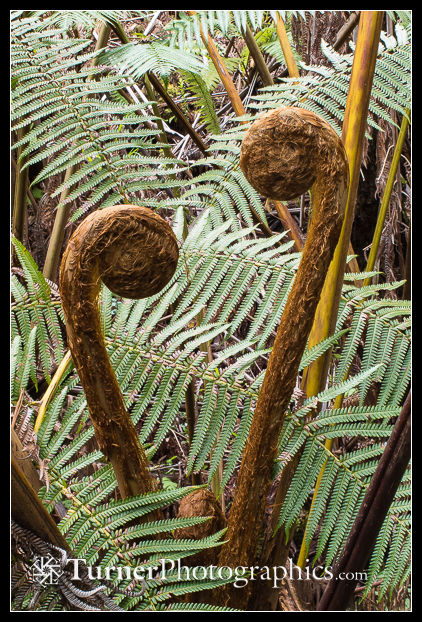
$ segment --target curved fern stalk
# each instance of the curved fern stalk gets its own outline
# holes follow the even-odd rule
[[[164,220],[145,208],[133,206],[119,206],[95,212],[86,218],[73,235],[62,259],[60,274],[60,286],[70,349],[85,391],[98,443],[105,456],[113,464],[122,497],[156,489],[150,474],[145,455],[139,443],[133,423],[124,406],[123,399],[103,343],[97,306],[101,279],[113,290],[124,297],[144,298],[159,292],[170,280],[176,267],[178,255],[177,243],[171,229]]]
[[[77,443],[77,437],[70,445],[68,440],[74,429],[83,429],[84,418],[86,419],[83,396],[81,393],[75,401],[72,410],[72,418],[67,418],[64,426],[57,417],[61,410],[58,402],[53,401],[48,410],[45,422],[40,430],[39,441],[42,445],[42,451],[41,458],[50,460],[51,469],[49,470],[50,486],[46,499],[69,500],[69,494],[74,495],[77,490],[84,491],[91,490],[89,479],[82,479],[79,484],[81,469],[85,469],[93,462],[101,460],[101,452],[90,453],[82,460],[75,461],[75,453],[72,460],[72,451],[76,452],[81,445]],[[160,352],[156,348],[152,349],[146,348],[146,339],[144,338],[143,345],[139,347],[133,343],[133,332],[138,325],[142,326],[149,314],[149,308],[144,305],[145,316],[140,316],[140,311],[136,311],[137,306],[141,307],[142,300],[129,306],[134,316],[118,313],[114,319],[110,310],[116,307],[116,302],[112,303],[110,298],[106,298],[103,307],[107,312],[107,317],[102,321],[108,334],[107,343],[109,351],[115,361],[117,352],[121,354],[116,360],[122,360],[131,352],[134,369],[139,369],[139,362],[137,367],[135,361],[141,359],[150,361],[153,356],[160,361],[161,366],[175,365],[175,361],[166,358],[163,353],[159,359]],[[243,429],[237,429],[233,424],[233,429],[236,434],[235,445],[226,461],[225,470],[228,475],[232,472],[233,460],[235,466],[239,454],[237,450],[242,448],[241,439],[245,441],[248,428],[245,420],[249,421],[253,410],[245,404],[251,394],[257,397],[259,385],[251,386],[247,383],[240,384],[242,378],[234,373],[229,386],[227,382],[230,378],[226,373],[221,377],[216,375],[211,368],[207,371],[192,359],[187,358],[184,362],[187,370],[191,370],[199,382],[206,372],[206,380],[215,384],[218,383],[224,386],[228,386],[228,393],[231,397],[229,404],[230,412],[236,415],[236,411],[242,414],[242,420]],[[391,300],[380,301],[376,304],[368,298],[377,291],[382,291],[382,286],[375,286],[367,291],[358,290],[352,286],[347,286],[344,294],[339,315],[339,327],[342,327],[342,323],[351,313],[356,317],[361,315],[362,311],[368,315],[368,321],[383,325],[385,334],[390,323],[394,321],[392,313],[396,308],[397,322],[400,318],[401,308],[395,306]],[[351,439],[354,435],[369,434],[370,438],[375,431],[374,425],[370,430],[369,425],[365,426],[374,415],[368,408],[360,411],[359,419],[353,412],[346,411],[337,415],[338,423],[331,426],[334,432],[335,425],[339,425],[339,435],[345,431]],[[345,472],[344,483],[348,490],[351,483],[360,475],[353,475],[350,465],[362,463],[362,486],[359,490],[364,490],[364,485],[369,472],[365,467],[364,456],[370,453],[360,455],[356,452],[346,456],[346,460],[340,464],[338,460],[333,461],[332,457],[325,453],[330,465],[336,465],[338,470],[334,470],[336,466],[330,466],[327,471],[331,478],[337,473]],[[116,367],[116,373],[119,383],[126,382],[122,387],[126,396],[132,396],[127,403],[131,410],[141,402],[144,395],[143,385],[137,384],[138,378],[135,373],[133,380],[129,382],[125,379],[130,373],[130,367],[120,366]],[[202,252],[211,250],[208,239],[199,235],[192,230],[192,238],[190,242],[190,255],[187,260],[191,282],[195,282],[195,267],[191,261],[197,254],[201,247],[200,239],[202,239]],[[402,533],[405,543],[409,540],[408,529],[409,518],[407,518],[405,506],[401,514],[399,503],[391,509],[390,516],[395,525],[399,521],[403,526]],[[87,530],[96,531],[98,527],[93,518],[92,509],[85,514],[86,505],[78,505],[77,499],[81,499],[78,495],[72,508],[81,512],[81,516],[91,517],[87,526]],[[394,563],[394,552],[399,544],[395,538],[392,542],[395,548],[391,550],[389,546],[388,532],[380,535],[385,539],[387,550],[386,562],[389,569]],[[165,411],[162,411],[163,420],[166,419],[166,426],[172,421],[171,412],[177,412],[176,400],[169,399]],[[249,261],[256,261],[262,254],[262,270],[264,270],[265,262],[265,246],[260,254],[257,247],[250,249]],[[324,539],[320,546],[324,549],[324,543],[330,542],[330,526],[320,522]],[[323,486],[323,494],[319,500],[319,504],[315,507],[315,511],[322,506],[325,516],[326,510],[322,499],[332,497],[330,490]],[[221,437],[222,441],[230,432],[230,415],[228,414]],[[105,467],[109,470],[108,484],[113,491],[115,487],[115,480],[111,471],[110,467]],[[382,449],[382,445],[377,444],[370,448],[375,458],[379,456]],[[382,571],[382,565],[378,556],[375,562],[375,573],[379,576]],[[279,276],[281,272],[280,261],[275,258],[272,268]],[[407,331],[404,321],[393,328],[396,333]],[[156,408],[158,403],[153,392],[147,408]],[[289,451],[289,438],[284,436],[280,447]],[[184,266],[184,260],[180,264],[181,271],[177,277],[178,282],[186,272]],[[381,439],[387,439],[390,433],[390,427],[384,425],[384,431]],[[366,357],[370,366],[377,362],[374,351],[370,357]],[[221,267],[230,261],[230,254],[225,254],[221,259]],[[293,501],[299,496],[293,487],[289,496]],[[69,386],[71,391],[74,391],[77,380],[74,376]],[[384,410],[388,419],[396,413],[392,409]],[[216,297],[220,298],[224,293],[225,289],[223,285],[221,289],[216,291]],[[377,341],[384,342],[385,338],[381,332],[377,331]],[[222,248],[225,247],[223,236],[218,234],[217,238]],[[303,428],[304,421],[302,418],[302,434],[310,440],[311,436]],[[53,435],[51,439],[42,431],[48,427]],[[106,542],[109,546],[113,546],[113,538],[109,534]],[[115,319],[120,337],[112,330]],[[393,356],[385,354],[388,364],[393,361]],[[346,424],[340,427],[341,420],[348,422],[349,430],[346,432]],[[323,451],[323,436],[319,442],[320,451]],[[59,485],[64,479],[68,482],[65,488]],[[179,316],[180,326],[183,326],[183,313]],[[347,357],[353,354],[348,345],[347,346]],[[215,369],[219,369],[219,359],[215,359]],[[269,319],[273,320],[273,313],[268,309]],[[224,353],[220,353],[220,360],[224,362]],[[355,431],[351,432],[353,420],[355,423]],[[58,426],[59,420],[63,427],[58,432]],[[310,529],[310,536],[314,538],[313,528]],[[350,336],[350,344],[357,342]],[[324,427],[320,426],[319,430],[327,430],[328,426]],[[306,365],[306,358],[303,359],[301,366]],[[176,393],[170,389],[169,397]],[[64,405],[66,397],[62,397],[61,403]],[[381,409],[378,409],[377,417],[381,416]],[[328,417],[327,421],[334,421],[334,413],[330,420]],[[183,357],[178,353],[177,362]],[[179,298],[179,293],[175,290],[174,295]],[[122,304],[121,309],[122,313],[126,305]],[[276,313],[278,318],[281,313],[279,309]],[[125,331],[125,322],[130,330]],[[402,495],[406,495],[406,490],[403,488]],[[50,445],[53,453],[48,453]],[[88,431],[92,434],[92,428],[88,428]],[[340,393],[344,392],[345,388],[341,388]],[[313,521],[318,514],[314,513]],[[222,384],[226,377],[226,385]],[[394,386],[394,396],[397,390]],[[82,437],[79,442],[85,442]],[[229,442],[227,448],[232,447]],[[336,547],[329,548],[335,551]],[[84,439],[88,438],[84,433]],[[303,495],[303,489],[299,490]],[[374,567],[371,560],[371,568]],[[295,442],[292,438],[291,444]],[[223,446],[220,445],[220,452]],[[327,480],[327,487],[330,481]],[[106,289],[102,293],[105,295]],[[296,424],[295,429],[299,429]],[[323,554],[323,550],[318,554]],[[157,330],[159,325],[156,323]],[[324,412],[328,415],[329,411]],[[390,345],[387,350],[390,351]],[[31,306],[35,306],[33,302]]]
[[[347,196],[348,176],[347,160],[340,141],[330,126],[318,118],[301,110],[296,113],[293,109],[280,109],[263,117],[252,126],[242,145],[242,168],[257,190],[277,199],[291,198],[303,193],[312,182],[316,214],[313,219],[298,272],[281,320],[260,393],[239,474],[236,492],[229,519],[227,536],[231,544],[223,546],[219,563],[237,565],[252,564],[265,510],[265,504],[271,480],[271,467],[276,456],[278,437],[283,424],[284,416],[296,380],[296,376],[323,283],[322,264],[328,268],[341,226]],[[309,175],[309,168],[323,148],[326,160]],[[280,164],[280,176],[269,170],[268,161]],[[289,170],[287,162],[297,165],[310,156],[303,168]],[[249,530],[239,530],[239,525],[245,521]],[[284,152],[285,145],[292,150],[295,157]],[[238,595],[225,593],[225,597],[240,599]],[[292,345],[289,338],[293,331],[296,341]],[[243,593],[241,603],[249,596]],[[301,315],[297,309],[306,309]],[[322,233],[326,225],[328,230]],[[325,243],[321,247],[321,238]]]

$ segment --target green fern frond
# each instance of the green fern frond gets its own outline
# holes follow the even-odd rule
[[[27,388],[22,383],[22,379],[28,378],[28,372],[36,384],[35,363],[35,347],[40,360],[42,371],[49,382],[52,364],[58,364],[64,355],[64,346],[62,334],[62,311],[58,299],[52,298],[50,286],[42,275],[29,252],[16,238],[12,237],[12,242],[22,269],[24,282],[20,281],[16,274],[11,277],[12,309],[11,337],[13,339],[19,336],[27,349],[31,343],[31,349],[27,352],[28,358],[26,362],[27,372],[21,379],[21,388]]]
[[[22,37],[14,34],[12,41],[12,63],[15,80],[13,92],[12,120],[17,119],[11,129],[28,128],[23,139],[13,147],[22,146],[27,166],[40,162],[44,163],[43,169],[31,183],[36,184],[49,176],[73,167],[73,172],[55,193],[55,197],[64,189],[70,190],[66,200],[59,204],[58,208],[67,203],[83,200],[83,210],[101,205],[121,203],[140,204],[139,193],[153,186],[164,190],[173,186],[178,182],[170,178],[173,171],[180,170],[178,161],[165,159],[161,160],[155,155],[163,145],[158,141],[159,129],[143,128],[143,123],[154,123],[155,119],[148,114],[145,103],[130,104],[110,101],[113,93],[133,84],[133,79],[126,75],[121,75],[110,66],[98,65],[94,68],[91,61],[98,60],[98,52],[85,52],[91,40],[78,40],[77,45],[71,40],[60,40],[58,30],[55,36],[46,37],[43,33],[26,32]],[[142,157],[146,149],[150,159]],[[157,175],[168,181],[156,180]]]
[[[213,101],[210,92],[210,88],[201,75],[197,73],[181,71],[181,74],[187,84],[189,89],[196,95],[196,107],[200,110],[201,120],[205,125],[209,133],[218,134],[221,132],[220,122],[216,113]]]
[[[11,395],[12,403],[16,404],[22,391],[26,388],[29,378],[31,377],[36,387],[37,381],[35,371],[35,350],[37,326],[34,326],[31,331],[25,344],[22,347],[20,336],[16,336],[13,341],[11,353],[12,355],[11,361],[12,385]]]
[[[116,49],[103,52],[100,57],[100,62],[119,67],[121,71],[138,79],[150,71],[163,76],[167,76],[175,69],[198,74],[204,69],[204,62],[199,58],[192,54],[186,54],[174,47],[169,46],[159,42],[146,43],[144,42],[140,44],[128,43],[120,46]]]

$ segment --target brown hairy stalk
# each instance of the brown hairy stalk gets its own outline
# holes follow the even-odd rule
[[[222,511],[221,505],[214,495],[214,493],[207,489],[201,488],[185,496],[180,502],[178,514],[178,518],[203,517],[209,517],[208,521],[189,527],[181,528],[174,531],[174,539],[194,539],[198,540],[212,535],[226,527],[226,519]],[[217,565],[219,549],[218,547],[210,547],[188,557],[187,564],[192,567],[208,567]],[[202,602],[207,603],[214,598],[214,590],[202,590],[204,591],[188,593],[180,599],[184,602]]]
[[[181,500],[178,513],[178,518],[185,517],[209,517],[209,520],[200,524],[175,530],[174,535],[175,539],[201,539],[212,535],[226,526],[226,520],[221,508],[220,504],[210,490],[201,488],[190,493]],[[193,566],[207,566],[216,563],[218,553],[216,548],[210,548],[189,557],[189,564]]]
[[[284,107],[267,113],[252,124],[242,143],[240,165],[249,182],[265,197],[282,201],[293,199],[311,189],[313,207],[311,222],[298,271],[279,326],[256,407],[241,465],[225,538],[229,542],[223,545],[219,559],[219,566],[251,566],[255,562],[257,545],[262,529],[271,482],[271,470],[277,457],[279,436],[295,384],[299,365],[304,350],[324,281],[340,232],[346,204],[349,176],[347,157],[340,139],[328,123],[313,113],[302,109]],[[221,590],[218,602],[238,608],[245,608],[249,590],[225,586]]]
[[[147,208],[129,205],[120,205],[99,210],[89,215],[76,230],[70,240],[62,259],[60,273],[60,288],[70,350],[85,393],[98,444],[106,459],[112,463],[122,498],[155,490],[157,486],[149,471],[147,459],[141,446],[133,423],[125,407],[122,395],[108,357],[101,329],[98,300],[102,280],[111,291],[120,296],[130,298],[145,298],[157,293],[168,283],[175,271],[178,259],[178,243],[170,227],[163,219]]]

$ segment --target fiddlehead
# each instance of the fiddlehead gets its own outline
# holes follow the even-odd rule
[[[170,280],[176,268],[178,259],[178,243],[170,227],[163,219],[147,208],[127,205],[120,205],[99,210],[89,215],[74,232],[64,253],[60,270],[60,289],[70,350],[85,393],[96,437],[101,450],[113,466],[122,498],[156,489],[144,452],[139,443],[135,428],[124,405],[123,398],[108,357],[101,330],[98,302],[101,280],[117,295],[130,298],[144,298],[159,292]]]
[[[252,124],[242,143],[240,165],[249,182],[264,196],[278,200],[293,199],[310,189],[313,207],[311,222],[299,267],[281,319],[255,410],[237,481],[235,495],[230,512],[226,537],[228,541],[223,547],[219,559],[219,565],[249,566],[254,564],[256,547],[262,527],[271,480],[271,471],[277,455],[279,437],[296,379],[298,369],[310,330],[325,278],[341,229],[347,198],[349,175],[347,158],[341,141],[330,125],[312,112],[296,108],[281,108],[267,113]],[[222,588],[224,604],[242,608],[248,597],[247,589],[235,590],[228,586]]]

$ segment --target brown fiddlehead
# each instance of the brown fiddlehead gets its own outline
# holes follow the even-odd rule
[[[305,347],[328,268],[340,233],[347,199],[349,172],[346,154],[340,139],[326,121],[311,112],[296,108],[281,108],[267,113],[253,123],[242,142],[240,165],[248,181],[265,197],[283,201],[295,198],[310,189],[312,198],[312,217],[300,264],[280,322],[256,406],[239,473],[225,537],[227,544],[223,545],[219,559],[219,566],[250,566],[254,564],[257,545],[263,524],[271,481],[271,470],[277,457],[279,436],[295,384],[299,365]],[[221,602],[240,608],[244,607],[248,597],[248,590],[224,586]]]
[[[99,210],[86,217],[73,234],[63,256],[60,271],[60,289],[70,350],[84,390],[97,441],[105,457],[113,466],[121,496],[125,497],[143,493],[156,489],[155,482],[150,473],[145,453],[140,445],[134,425],[125,407],[122,395],[108,357],[102,334],[98,304],[101,281],[115,294],[129,298],[145,298],[157,293],[168,283],[175,271],[178,259],[178,244],[170,226],[159,216],[147,208],[128,205],[120,205]]]

